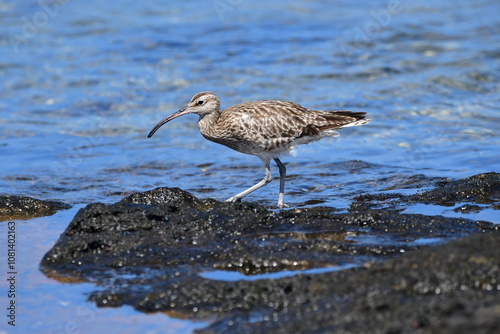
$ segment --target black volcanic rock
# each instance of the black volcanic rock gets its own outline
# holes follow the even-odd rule
[[[41,268],[46,275],[58,279],[96,282],[100,287],[88,297],[99,306],[130,305],[143,312],[172,311],[182,316],[212,322],[201,333],[276,333],[307,332],[324,333],[395,332],[464,333],[475,328],[484,333],[495,332],[499,327],[500,288],[498,272],[500,268],[498,225],[462,219],[401,213],[396,210],[368,210],[337,213],[337,209],[320,207],[273,212],[255,203],[223,203],[208,199],[199,199],[177,188],[159,188],[148,192],[133,194],[114,204],[91,204],[80,210],[55,245],[43,258]],[[297,274],[279,279],[256,279],[252,275],[324,267],[332,271],[321,274]],[[232,280],[224,278],[224,274],[234,270],[249,279]],[[204,274],[220,270],[218,279],[207,279]],[[356,267],[338,271],[346,265]],[[441,245],[446,242],[458,238],[462,239]]]
[[[433,203],[446,205],[447,204],[453,205],[457,202],[472,202],[480,204],[490,204],[500,201],[500,173],[490,172],[472,176],[465,179],[441,182],[438,183],[436,188],[431,190],[416,194],[410,197],[410,201]]]
[[[12,195],[0,195],[0,221],[4,221],[17,219],[21,219],[25,220],[45,216],[49,216],[54,214],[60,210],[65,210],[71,208],[71,205],[60,202],[39,200],[31,197]]]

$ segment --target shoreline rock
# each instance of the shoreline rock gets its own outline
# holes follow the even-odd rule
[[[39,217],[54,215],[57,211],[64,210],[71,208],[71,205],[55,201],[49,201],[36,199],[31,197],[14,195],[0,195],[0,221],[7,221],[19,219],[22,220],[26,220]]]
[[[485,333],[496,332],[500,325],[500,259],[497,248],[500,243],[499,225],[464,219],[401,213],[397,210],[371,209],[369,204],[347,213],[338,213],[336,209],[316,207],[275,212],[254,203],[223,203],[210,199],[199,199],[177,188],[159,188],[147,192],[133,194],[114,204],[93,203],[79,211],[55,245],[43,258],[40,268],[47,276],[62,280],[90,281],[100,285],[88,298],[99,306],[116,306],[129,305],[143,312],[167,312],[194,319],[202,319],[212,323],[199,333],[283,333],[313,331],[320,333],[372,332],[377,333],[417,331],[435,333],[464,333],[473,329]],[[277,279],[241,280],[236,281],[205,279],[202,274],[213,270],[236,271],[248,276],[266,273],[350,265],[356,268],[311,275],[303,274]],[[495,194],[497,173],[486,178],[493,186],[479,199],[483,204],[487,194]],[[450,192],[457,192],[458,187],[447,187]]]

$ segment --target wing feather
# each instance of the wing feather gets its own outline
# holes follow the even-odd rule
[[[324,135],[332,135],[327,131],[349,126],[364,124],[365,112],[337,111],[321,111],[308,109],[298,104],[285,101],[265,100],[246,103],[234,106],[224,110],[221,114],[217,123],[224,134],[225,145],[236,146],[246,145],[251,147],[257,145],[264,150],[271,150],[277,148],[283,148],[300,138],[320,138]],[[230,145],[227,141],[234,143]]]

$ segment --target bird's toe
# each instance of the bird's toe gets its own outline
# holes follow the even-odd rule
[[[278,203],[278,208],[281,209],[289,208],[290,206],[284,203]]]

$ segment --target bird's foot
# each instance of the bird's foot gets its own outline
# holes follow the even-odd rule
[[[234,196],[230,198],[225,201],[226,202],[241,202],[241,198],[237,197],[238,196]]]
[[[280,209],[289,208],[290,206],[284,203],[278,203],[278,208]]]

